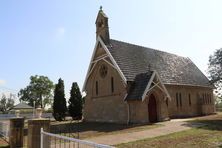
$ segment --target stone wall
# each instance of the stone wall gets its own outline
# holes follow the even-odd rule
[[[171,85],[165,85],[172,99],[171,102],[169,99],[168,103],[168,107],[169,115],[171,118],[180,117],[185,117],[202,115],[209,114],[213,113],[214,111],[215,105],[214,107],[213,90],[210,88],[194,86]],[[181,95],[181,99],[182,103],[180,105],[180,101],[178,98],[178,103],[177,105],[176,93],[178,93],[178,97],[180,93]],[[190,102],[189,100],[190,97]],[[203,96],[204,94],[204,98]]]
[[[86,88],[86,93],[87,93],[85,101],[84,112],[84,120],[87,121],[106,122],[110,122],[127,123],[128,117],[128,111],[127,102],[124,102],[124,98],[126,94],[126,90],[121,78],[120,77],[116,69],[115,69],[110,65],[103,61],[99,61],[101,62],[98,62],[90,76],[87,83]],[[100,75],[100,66],[102,65],[106,65],[108,69],[107,74],[103,79]],[[111,77],[113,77],[113,81],[114,89],[112,92],[111,81]],[[96,92],[96,81],[98,84],[98,95]]]
[[[152,93],[155,96],[157,105],[157,120],[160,121],[164,121],[169,119],[168,111],[167,107],[166,102],[164,99],[165,96],[164,93],[157,88],[154,89],[154,90],[149,93],[144,101],[129,101],[130,109],[130,122],[133,123],[149,123],[149,116],[148,107],[149,97]]]
[[[130,114],[130,118],[129,122],[132,123],[147,123],[149,122],[148,115],[148,110],[147,101],[145,100],[144,102],[140,101],[129,101]]]

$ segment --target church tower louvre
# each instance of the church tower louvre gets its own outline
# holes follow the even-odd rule
[[[100,8],[100,9],[97,16],[96,21],[96,37],[100,36],[103,41],[106,45],[109,45],[110,43],[109,29],[108,24],[108,19],[107,15],[103,12],[102,7],[101,5]]]

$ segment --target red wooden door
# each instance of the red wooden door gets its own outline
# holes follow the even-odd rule
[[[157,122],[157,113],[156,100],[154,95],[152,93],[149,98],[148,108],[149,116],[149,121],[152,123]]]

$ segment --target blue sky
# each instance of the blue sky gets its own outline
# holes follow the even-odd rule
[[[1,59],[0,66],[0,92],[10,92],[17,93],[18,90],[25,87],[29,82],[30,75],[43,75],[48,76],[55,84],[60,77],[65,81],[65,88],[68,95],[72,82],[77,81],[80,87],[82,87],[95,42],[95,21],[100,5],[102,5],[104,12],[108,15],[109,19],[110,34],[111,38],[158,49],[190,58],[204,73],[206,73],[209,55],[213,53],[214,50],[222,47],[222,21],[221,17],[222,11],[222,0],[140,0],[136,1],[128,0],[114,0],[110,1],[94,0],[75,1],[71,0],[62,1],[60,0],[40,0],[36,1],[30,0],[0,0],[0,55]]]

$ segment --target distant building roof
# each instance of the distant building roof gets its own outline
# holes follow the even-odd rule
[[[22,102],[18,104],[13,107],[12,109],[33,109],[33,107],[23,102]]]

